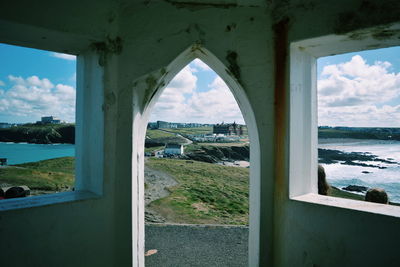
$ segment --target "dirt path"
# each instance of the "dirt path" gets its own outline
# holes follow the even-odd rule
[[[163,172],[149,168],[146,165],[145,170],[145,222],[155,222],[161,223],[167,221],[163,217],[156,212],[147,206],[153,201],[167,196],[168,196],[169,192],[167,188],[178,184],[171,176]]]

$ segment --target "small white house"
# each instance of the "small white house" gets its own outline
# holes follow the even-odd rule
[[[166,144],[164,151],[164,154],[167,155],[182,155],[184,151],[183,146],[184,145],[178,144]]]

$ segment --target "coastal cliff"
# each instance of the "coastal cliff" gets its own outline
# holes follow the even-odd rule
[[[63,143],[74,144],[75,142],[75,124],[48,124],[44,125],[28,124],[13,127],[0,129],[0,142],[23,142],[41,144]]]

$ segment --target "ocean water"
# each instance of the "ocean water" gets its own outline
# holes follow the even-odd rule
[[[7,158],[8,165],[19,164],[29,162],[33,162],[48,159],[75,155],[75,146],[71,144],[39,144],[17,143],[8,143],[0,142],[0,158]]]
[[[332,185],[341,188],[350,185],[357,185],[366,186],[370,188],[383,188],[388,193],[389,199],[392,202],[400,203],[400,141],[374,140],[354,140],[338,139],[327,143],[319,144],[319,148],[339,150],[345,152],[367,152],[377,156],[382,159],[389,159],[398,163],[396,164],[391,164],[363,161],[362,163],[372,164],[387,167],[386,169],[381,169],[370,167],[344,165],[339,163],[331,164],[321,164],[325,169],[328,182]],[[363,173],[364,170],[370,173]]]

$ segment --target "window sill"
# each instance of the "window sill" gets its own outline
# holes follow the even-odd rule
[[[79,201],[89,199],[94,199],[99,198],[99,195],[88,191],[73,191],[71,192],[65,192],[45,195],[20,198],[8,199],[0,200],[0,212],[3,211],[22,209],[28,208],[45,206],[62,203],[68,202]]]
[[[400,207],[386,204],[381,204],[369,202],[340,198],[334,197],[330,197],[311,193],[291,198],[292,200],[310,203],[328,206],[348,209],[377,214],[395,217],[400,217]]]

